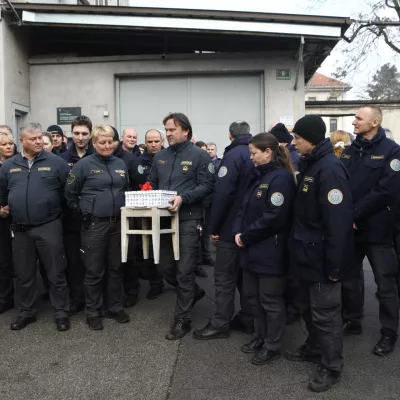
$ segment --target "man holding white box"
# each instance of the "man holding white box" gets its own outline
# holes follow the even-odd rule
[[[197,263],[198,247],[200,230],[203,213],[203,199],[212,193],[214,182],[214,167],[208,153],[191,144],[192,128],[188,119],[183,113],[170,113],[163,121],[168,142],[170,146],[157,154],[154,159],[149,179],[151,185],[154,190],[166,190],[177,191],[177,196],[172,197],[170,211],[179,211],[180,261],[174,261],[171,239],[162,237],[161,244],[162,250],[160,263],[166,281],[177,288],[177,300],[174,318],[174,324],[165,339],[174,340],[179,339],[186,335],[191,329],[191,311],[195,302],[201,299],[205,293],[195,282],[195,268]]]

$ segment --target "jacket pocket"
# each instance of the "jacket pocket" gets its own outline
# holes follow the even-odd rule
[[[295,231],[293,234],[293,240],[292,244],[293,248],[291,250],[293,253],[293,260],[297,268],[306,269],[316,272],[320,275],[324,275],[324,267],[325,263],[324,248],[323,238],[317,234],[310,234],[306,237],[298,235]]]

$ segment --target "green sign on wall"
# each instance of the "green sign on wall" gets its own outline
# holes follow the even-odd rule
[[[289,69],[277,69],[276,72],[276,79],[279,80],[290,80],[291,78],[291,70]]]

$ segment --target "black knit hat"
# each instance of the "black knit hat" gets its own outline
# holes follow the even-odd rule
[[[47,132],[59,134],[60,136],[64,137],[64,133],[61,127],[57,125],[52,125],[48,127]]]
[[[316,115],[306,115],[298,120],[295,125],[292,132],[313,144],[316,145],[325,140],[326,126],[324,122],[320,116]]]
[[[275,136],[279,143],[288,143],[290,144],[293,139],[285,125],[281,123],[277,123],[271,130],[270,133]]]
[[[112,126],[110,126],[114,132],[114,136],[113,141],[119,141],[119,134],[117,130]]]

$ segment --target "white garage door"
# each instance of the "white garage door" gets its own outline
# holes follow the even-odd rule
[[[264,126],[262,76],[258,74],[229,75],[172,76],[137,78],[119,78],[119,111],[120,131],[131,126],[139,132],[139,143],[144,143],[144,133],[151,128],[163,129],[162,120],[170,112],[182,112],[189,117],[197,140],[217,143],[219,156],[223,154],[224,148],[230,143],[228,137],[228,129],[231,122],[238,120],[243,120],[249,123],[253,134],[260,133]]]

